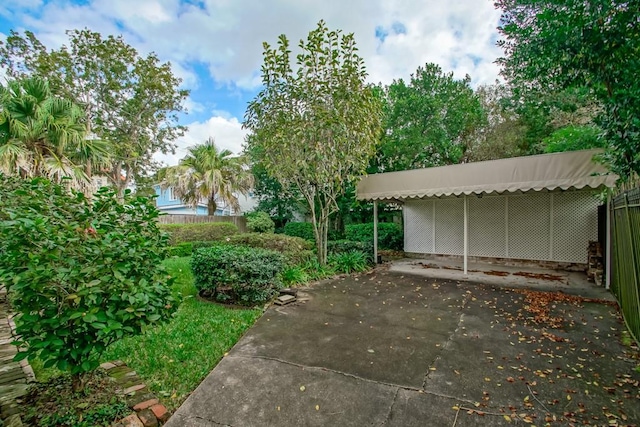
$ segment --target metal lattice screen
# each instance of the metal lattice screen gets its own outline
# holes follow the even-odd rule
[[[464,248],[464,223],[463,198],[451,198],[449,199],[441,199],[435,201],[435,253],[456,255],[463,254]]]
[[[468,195],[469,256],[479,256],[586,263],[588,241],[597,239],[597,200],[591,191],[567,191],[550,193],[529,193],[518,195],[485,196],[481,198]],[[405,250],[409,252],[460,255],[464,254],[464,198],[440,199],[407,201],[404,207],[405,223]]]
[[[481,198],[473,197],[468,198],[468,207],[469,211],[468,222],[469,255],[473,256],[494,257],[506,257],[506,226],[505,203],[505,197],[500,196],[486,197]]]
[[[554,226],[552,256],[553,260],[572,262],[587,262],[587,248],[589,240],[597,240],[597,213],[598,200],[589,192],[565,192],[561,193],[553,193],[552,205],[553,209],[553,222]]]
[[[416,200],[411,201],[407,201],[404,206],[404,224],[413,224],[410,228],[406,227],[404,237],[405,251],[419,253],[433,253],[433,207],[434,201]]]
[[[508,196],[508,258],[539,260],[549,260],[550,249],[550,216],[549,193],[526,193],[528,194]]]

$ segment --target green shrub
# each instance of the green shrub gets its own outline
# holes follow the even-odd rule
[[[168,247],[168,255],[173,256],[182,257],[191,255],[193,251],[193,243],[189,242],[185,242],[179,244],[175,246]]]
[[[280,275],[284,268],[285,262],[284,256],[277,252],[263,249],[229,245],[218,245],[208,248],[202,248],[195,251],[192,257],[191,264],[195,279],[194,283],[197,289],[205,295],[213,297],[219,301],[236,303],[250,306],[265,302],[275,296],[281,286]]]
[[[168,318],[176,308],[171,293],[171,280],[162,265],[166,252],[167,235],[158,229],[157,220],[159,213],[151,200],[141,197],[133,198],[127,190],[123,203],[119,202],[114,191],[104,187],[90,201],[81,193],[70,193],[63,187],[43,179],[25,180],[4,177],[0,174],[0,251],[2,258],[0,265],[0,283],[8,286],[16,312],[20,313],[16,319],[17,333],[22,337],[18,344],[25,350],[16,356],[16,360],[37,357],[44,361],[44,368],[55,366],[59,369],[74,374],[80,388],[80,374],[97,368],[100,355],[109,344],[125,336],[142,332],[146,327],[157,324]]]
[[[275,229],[275,223],[266,212],[259,211],[255,211],[250,213],[246,215],[247,221],[247,228],[250,232],[265,233],[274,233]]]
[[[232,235],[238,234],[238,229],[235,224],[228,222],[215,222],[211,223],[175,224],[160,224],[160,229],[169,233],[170,237],[169,244],[175,246],[184,242],[207,241],[220,241]]]
[[[378,246],[380,249],[395,250],[402,250],[404,245],[403,236],[403,231],[401,225],[394,223],[378,223]],[[345,228],[345,235],[347,240],[365,242],[373,242],[373,223],[366,223],[364,224],[359,224],[347,225]]]
[[[298,284],[303,284],[309,282],[309,276],[302,266],[297,265],[293,266],[290,266],[284,269],[281,275],[283,283],[287,286],[290,286]]]
[[[321,265],[318,261],[316,257],[314,257],[302,265],[303,269],[306,273],[310,280],[319,280],[334,276],[336,273],[335,269],[329,264],[325,265]]]
[[[339,230],[329,229],[327,235],[327,240],[329,241],[333,241],[344,240],[345,238],[344,232],[343,232]]]
[[[367,262],[372,263],[374,262],[374,254],[373,241],[363,242],[358,241],[342,240],[336,240],[327,242],[328,254],[333,255],[341,254],[353,251],[358,251],[367,254]]]
[[[349,274],[353,272],[361,272],[367,270],[370,264],[368,260],[368,255],[360,251],[352,251],[343,253],[330,255],[328,257],[328,263],[334,268],[336,272]]]
[[[315,256],[311,249],[314,244],[301,238],[278,234],[264,233],[266,234],[256,233],[244,233],[228,237],[223,243],[271,250],[279,252],[285,256],[288,265],[295,265],[303,263]]]
[[[284,233],[289,236],[299,237],[309,241],[315,241],[315,237],[312,223],[304,222],[288,222],[284,228]]]

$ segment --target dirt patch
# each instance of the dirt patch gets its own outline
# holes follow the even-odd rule
[[[436,264],[430,263],[425,264],[425,263],[420,262],[415,265],[418,265],[422,267],[422,268],[429,269],[440,269],[440,266]]]
[[[552,281],[564,281],[565,278],[563,276],[559,275],[544,273],[519,272],[515,272],[517,273],[512,273],[516,276],[526,277],[526,278],[543,280]]]
[[[486,275],[497,276],[501,277],[505,277],[509,275],[510,273],[502,271],[490,270],[492,271],[488,271],[482,272]]]

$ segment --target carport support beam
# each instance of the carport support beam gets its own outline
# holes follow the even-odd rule
[[[378,207],[377,200],[373,200],[373,221],[374,243],[374,263],[378,264]]]
[[[466,276],[468,273],[468,199],[466,195],[464,195],[464,239],[464,275]]]

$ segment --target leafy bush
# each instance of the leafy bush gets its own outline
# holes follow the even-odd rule
[[[191,255],[193,250],[193,244],[190,242],[184,242],[174,246],[168,247],[168,256],[175,256],[182,257]]]
[[[404,245],[402,228],[399,224],[393,223],[378,223],[378,246],[380,249],[397,250],[402,250]],[[363,224],[346,225],[345,229],[345,235],[347,240],[365,242],[373,242],[373,223],[367,223]]]
[[[302,266],[296,265],[285,268],[281,275],[283,283],[288,286],[307,283],[309,280],[309,276]]]
[[[336,273],[335,269],[329,264],[325,265],[321,265],[318,261],[316,257],[314,257],[302,265],[303,269],[306,273],[310,280],[319,280],[327,278],[335,275]]]
[[[73,378],[68,375],[59,375],[46,382],[37,382],[31,385],[27,395],[23,397],[22,418],[24,425],[42,427],[57,427],[62,426],[85,427],[110,426],[131,413],[126,401],[126,396],[117,395],[118,384],[110,378],[104,371],[97,370],[87,375],[85,388],[80,394],[72,391]]]
[[[222,302],[233,302],[244,305],[254,305],[267,301],[276,295],[281,285],[279,277],[285,266],[285,260],[283,255],[277,252],[263,249],[229,245],[218,245],[208,248],[201,248],[194,252],[191,262],[196,288],[207,296],[211,296]]]
[[[328,251],[329,255],[334,255],[341,254],[354,251],[358,251],[367,254],[367,262],[372,263],[374,262],[374,254],[373,241],[365,242],[344,240],[328,241],[327,243]]]
[[[351,251],[343,253],[330,255],[328,257],[328,262],[337,272],[349,274],[353,272],[361,272],[367,270],[370,264],[368,260],[368,255],[360,251]]]
[[[250,213],[246,215],[247,221],[247,227],[250,232],[263,233],[274,233],[275,229],[275,223],[266,212],[259,211],[255,211]]]
[[[279,252],[285,256],[288,265],[295,265],[303,263],[315,256],[311,250],[312,243],[301,238],[278,234],[243,233],[229,237],[223,243],[271,250]]]
[[[311,241],[315,241],[315,237],[312,223],[304,222],[288,222],[284,228],[284,233],[289,236],[299,237],[306,240]]]
[[[82,193],[70,193],[64,187],[39,178],[27,181],[0,175],[0,255],[0,283],[7,286],[13,297],[13,306],[19,314],[16,319],[17,333],[22,337],[18,344],[25,350],[16,356],[17,360],[38,357],[44,361],[44,368],[53,366],[76,375],[78,389],[82,385],[80,375],[97,367],[99,356],[109,344],[127,335],[137,333],[168,318],[176,308],[171,293],[171,280],[161,264],[166,254],[167,235],[158,229],[157,220],[159,213],[151,200],[142,197],[134,198],[127,192],[123,203],[119,203],[115,192],[103,187],[90,202]]]
[[[219,241],[224,239],[239,232],[235,224],[227,222],[215,222],[211,223],[175,224],[162,224],[158,227],[164,231],[168,232],[170,236],[169,244],[175,246],[184,242],[207,241]]]

